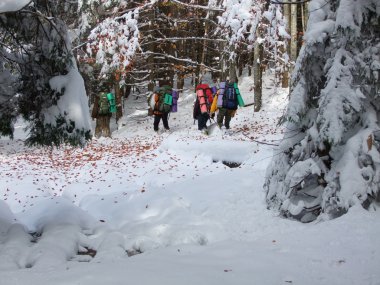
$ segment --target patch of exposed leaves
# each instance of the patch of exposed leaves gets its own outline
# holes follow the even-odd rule
[[[47,195],[58,196],[62,194],[66,187],[77,182],[87,184],[87,191],[98,191],[111,188],[109,179],[118,179],[121,183],[131,177],[135,177],[142,166],[141,162],[150,160],[156,156],[154,152],[162,142],[160,138],[154,139],[137,137],[132,139],[115,139],[104,141],[94,140],[83,148],[68,146],[63,146],[59,148],[43,147],[26,148],[21,141],[16,141],[12,146],[0,142],[0,171],[3,178],[4,186],[0,190],[0,197],[5,200],[12,200],[25,208],[26,204],[32,207],[34,198]],[[30,182],[35,186],[30,195],[23,194],[20,198],[15,188],[26,178],[26,185]],[[108,177],[109,167],[113,167],[117,176]],[[73,202],[79,197],[75,194],[73,198]],[[102,167],[107,164],[106,168]]]

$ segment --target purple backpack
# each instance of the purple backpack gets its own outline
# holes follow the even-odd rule
[[[178,91],[174,90],[172,90],[172,101],[171,112],[177,112],[177,103],[179,96],[179,95]]]

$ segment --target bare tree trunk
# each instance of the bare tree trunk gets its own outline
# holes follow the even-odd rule
[[[281,84],[282,88],[288,88],[289,86],[289,64],[284,62],[285,63],[281,63],[282,65],[281,80]],[[280,49],[281,56],[285,54],[285,48],[284,46],[280,46],[279,51]]]
[[[308,3],[303,3],[302,6],[302,17],[303,33],[305,33],[307,27],[308,17]]]
[[[229,64],[229,80],[232,82],[237,82],[236,64],[236,61],[235,60],[231,60]]]
[[[240,54],[238,57],[237,66],[238,71],[238,75],[239,77],[242,76],[243,72],[244,65],[246,64],[245,59],[245,55]]]
[[[291,4],[290,11],[291,9],[290,29],[291,38],[290,47],[290,57],[293,62],[295,62],[297,58],[298,51],[297,50],[297,44],[298,40],[297,33],[297,5],[295,4]],[[297,0],[292,0],[292,2],[296,1]]]
[[[249,53],[248,57],[249,65],[248,72],[248,76],[252,76],[253,63],[253,59],[254,55],[250,53]]]
[[[226,69],[225,71],[226,66],[226,62],[224,54],[225,43],[221,42],[220,45],[220,49],[222,52],[220,56],[220,68],[221,72],[220,75],[220,79],[221,81],[225,81],[226,79]]]
[[[157,73],[155,69],[155,62],[154,57],[153,55],[149,55],[147,59],[149,72],[149,80],[148,89],[149,91],[153,91],[155,84],[155,78]],[[150,13],[149,17],[150,21],[150,23],[154,23],[155,19],[155,15],[154,13]],[[149,44],[149,51],[153,52],[154,54],[155,50],[155,47],[153,43],[153,42]],[[150,24],[148,29],[150,30],[154,27]]]
[[[290,29],[291,17],[290,6],[292,5],[283,5],[284,13],[284,17],[286,21],[287,30],[289,33],[290,35]],[[290,55],[290,46],[288,46],[288,49],[287,51]]]
[[[120,82],[117,80],[115,80],[114,88],[115,90],[116,115],[116,122],[123,116],[122,103],[122,93],[120,89]]]
[[[205,39],[203,41],[203,45],[201,46],[202,50],[201,55],[201,65],[204,66],[205,66],[205,62],[207,50],[207,42],[206,38],[208,37],[209,27],[209,21],[207,21],[208,20],[210,16],[210,12],[208,10],[205,18],[206,20],[206,21],[204,26],[204,35],[203,35]],[[202,66],[201,68],[201,73],[200,77],[204,77],[203,76],[206,71]]]
[[[228,65],[229,71],[228,69],[229,80],[232,82],[237,82],[236,64],[236,60],[235,58],[233,59],[229,59],[229,63]]]
[[[256,41],[254,49],[254,65],[253,63],[254,69],[254,103],[255,103],[254,107],[254,111],[256,112],[260,111],[260,110],[262,106],[262,69],[261,64],[263,56],[263,45]]]
[[[287,88],[289,87],[290,73],[290,64],[288,63],[286,64],[284,64],[282,78],[282,86],[283,88]],[[283,10],[284,16],[286,20],[287,30],[289,33],[290,35],[290,27],[291,19],[290,6],[292,5],[283,5]],[[285,47],[282,47],[282,52],[284,53],[286,52],[290,57],[290,46],[291,40],[286,40],[286,50]]]

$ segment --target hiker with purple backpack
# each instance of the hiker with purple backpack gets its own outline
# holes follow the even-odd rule
[[[154,92],[152,97],[148,99],[150,107],[153,110],[154,120],[153,126],[156,133],[159,129],[159,124],[162,119],[163,125],[165,130],[170,130],[168,122],[169,114],[171,112],[177,112],[177,108],[178,92],[172,89],[172,88],[169,84],[165,82],[166,83],[161,83],[159,89],[155,92]]]
[[[230,122],[232,118],[235,114],[238,106],[242,107],[245,105],[242,97],[238,88],[237,82],[230,81],[220,82],[220,87],[214,99],[211,110],[213,114],[218,109],[217,122],[220,129],[224,125],[226,129],[230,129]]]

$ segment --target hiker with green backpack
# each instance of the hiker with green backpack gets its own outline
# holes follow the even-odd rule
[[[110,124],[110,119],[113,113],[117,112],[116,111],[115,97],[113,93],[108,92],[108,88],[106,85],[102,85],[99,92],[95,98],[95,100],[92,112],[92,118],[96,120],[95,135],[96,139],[102,136],[107,137],[111,137]]]
[[[159,124],[162,118],[163,125],[165,129],[166,130],[170,130],[168,122],[169,113],[170,113],[173,103],[172,88],[166,81],[165,83],[161,83],[159,88],[153,95],[154,100],[153,98],[154,106],[153,105],[154,122],[153,126],[156,133],[159,129]]]

